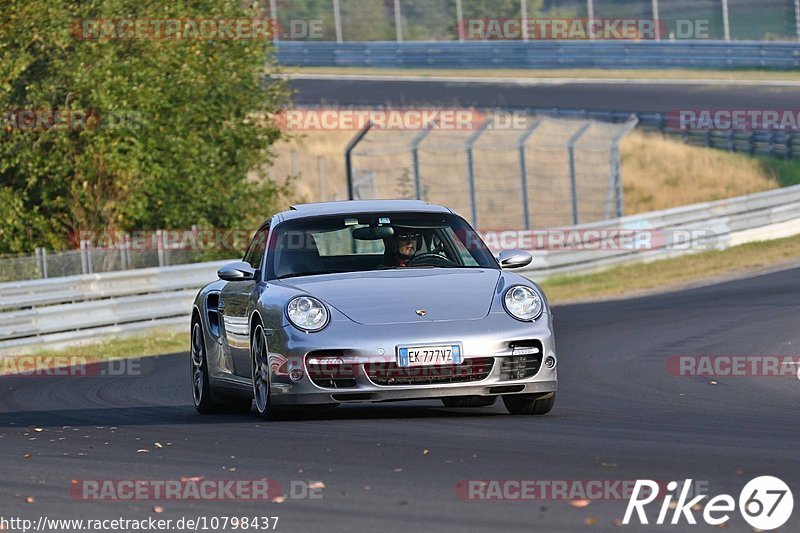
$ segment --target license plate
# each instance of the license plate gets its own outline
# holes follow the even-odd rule
[[[460,345],[439,345],[437,346],[411,347],[400,347],[398,350],[398,367],[411,367],[448,364],[462,364],[462,353]]]

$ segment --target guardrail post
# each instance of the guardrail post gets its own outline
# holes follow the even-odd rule
[[[567,144],[569,163],[569,169],[571,193],[571,197],[573,220],[573,225],[579,225],[578,199],[574,153],[574,145],[588,128],[591,126],[591,122],[585,122],[570,138]]]
[[[82,274],[92,274],[91,253],[91,242],[87,240],[81,240],[80,244],[81,262],[81,268]]]
[[[422,199],[422,187],[419,163],[419,146],[424,139],[432,132],[433,123],[429,123],[425,127],[423,131],[412,140],[412,160],[414,179],[415,197],[418,201]]]
[[[478,228],[478,215],[475,178],[474,165],[474,153],[473,155],[474,146],[480,137],[488,128],[493,123],[493,119],[487,119],[481,127],[474,134],[469,137],[466,144],[468,181],[471,207],[472,221],[473,227]]]
[[[47,254],[46,249],[42,247],[37,247],[35,251],[37,260],[37,263],[41,279],[45,279],[48,278],[47,265]]]
[[[541,123],[542,119],[535,119],[518,140],[519,160],[521,183],[521,195],[523,210],[524,225],[526,230],[531,229],[531,220],[529,206],[527,174],[526,151],[525,147],[528,140]]]
[[[352,156],[353,151],[368,133],[372,127],[372,123],[370,120],[366,125],[350,142],[346,148],[345,155],[346,172],[348,191],[348,200],[354,200],[354,186],[353,179]]]

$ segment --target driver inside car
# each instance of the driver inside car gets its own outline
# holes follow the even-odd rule
[[[402,228],[394,228],[394,235],[386,240],[386,249],[384,263],[386,267],[406,267],[417,251],[418,241],[421,235],[418,231]]]

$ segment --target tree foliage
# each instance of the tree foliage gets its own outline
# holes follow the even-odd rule
[[[283,134],[269,117],[289,102],[287,85],[275,76],[278,72],[269,39],[196,39],[84,40],[75,37],[74,25],[82,19],[248,19],[269,17],[260,7],[248,8],[238,0],[5,0],[0,15],[0,109],[4,116],[0,136],[0,252],[27,252],[37,246],[64,248],[76,231],[204,227],[243,227],[269,215],[282,188],[262,176],[252,179],[272,157],[270,148]],[[49,128],[20,128],[13,118],[19,110],[90,111],[85,127]]]

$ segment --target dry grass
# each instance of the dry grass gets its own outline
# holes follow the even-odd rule
[[[659,261],[621,266],[598,273],[552,278],[541,284],[552,302],[560,303],[622,297],[645,293],[663,292],[680,289],[687,286],[709,283],[743,274],[755,273],[780,266],[790,267],[800,265],[800,235],[777,240],[745,244],[720,251],[712,251]]]
[[[714,149],[684,145],[676,140],[656,135],[649,135],[635,132],[624,139],[621,148],[625,214],[634,214],[738,196],[771,189],[778,187],[779,183],[775,175],[764,169],[759,159]]]
[[[784,171],[760,159],[709,148],[688,146],[676,140],[659,135],[634,132],[625,138],[621,146],[622,172],[626,215],[737,196],[779,187],[779,173]],[[296,201],[311,201],[345,199],[347,195],[343,150],[356,133],[351,131],[307,132],[275,148],[278,157],[272,171],[277,178],[292,174],[291,150],[296,152],[295,171],[301,176],[296,185]],[[436,184],[436,190],[458,190],[464,188],[462,167],[454,162],[453,174],[442,172]],[[318,164],[318,158],[322,158],[325,178],[321,196]],[[452,206],[458,210],[464,206]]]

